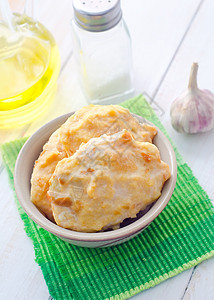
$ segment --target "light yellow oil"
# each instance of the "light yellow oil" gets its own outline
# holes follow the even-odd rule
[[[14,15],[15,32],[11,32],[5,25],[0,23],[0,29],[1,33],[0,42],[0,127],[11,127],[20,124],[24,124],[39,116],[50,103],[51,96],[55,90],[55,84],[59,73],[60,65],[60,60],[59,51],[54,39],[49,31],[41,24],[24,15]]]

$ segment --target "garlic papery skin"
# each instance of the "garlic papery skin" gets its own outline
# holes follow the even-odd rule
[[[174,100],[171,106],[170,113],[171,119],[171,123],[175,130],[182,133],[188,133],[192,134],[196,133],[205,132],[211,130],[214,126],[214,94],[207,90],[200,90],[197,85],[197,78],[198,64],[193,62],[191,69],[189,83],[187,91],[178,98]]]

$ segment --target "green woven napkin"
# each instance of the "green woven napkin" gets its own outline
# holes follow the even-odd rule
[[[33,242],[35,251],[36,262],[40,265],[50,293],[54,299],[126,299],[167,279],[209,258],[214,255],[214,209],[207,195],[198,183],[191,170],[175,148],[178,167],[178,174],[176,186],[172,197],[169,203],[162,213],[143,232],[133,239],[121,245],[108,248],[98,249],[81,248],[64,242],[36,225],[25,213],[16,199],[19,212],[24,222],[26,232]],[[167,135],[165,130],[150,106],[141,95],[121,104],[132,112],[143,116],[155,124]],[[13,173],[16,157],[26,139],[22,139],[2,145],[2,154],[9,176],[13,189]]]

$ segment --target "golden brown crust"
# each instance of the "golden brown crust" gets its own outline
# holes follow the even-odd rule
[[[89,232],[95,232],[109,228],[113,228],[119,224],[126,218],[134,218],[138,212],[154,201],[160,196],[163,185],[170,176],[169,166],[160,160],[160,155],[156,146],[150,143],[135,141],[132,136],[128,131],[124,130],[111,136],[103,135],[98,138],[92,138],[88,143],[81,145],[79,149],[73,156],[64,159],[58,163],[53,175],[50,180],[50,185],[48,193],[50,198],[55,221],[60,226],[78,231]]]
[[[53,220],[53,217],[50,203],[47,197],[47,193],[49,186],[49,180],[53,173],[58,162],[67,157],[73,155],[82,143],[87,143],[91,138],[100,136],[105,133],[110,135],[120,131],[123,129],[127,129],[136,140],[151,142],[154,136],[157,132],[155,128],[145,124],[141,124],[132,116],[128,110],[116,105],[102,106],[96,105],[90,105],[85,107],[84,107],[71,116],[61,127],[52,134],[48,142],[44,146],[41,154],[35,164],[31,180],[31,197],[32,201],[49,219]]]

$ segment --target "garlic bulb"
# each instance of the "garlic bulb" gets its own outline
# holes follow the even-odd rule
[[[205,132],[211,130],[214,126],[214,94],[207,90],[200,90],[197,85],[197,78],[198,64],[193,62],[191,69],[189,83],[187,91],[172,103],[170,112],[172,125],[177,131],[182,132],[194,134],[193,133]]]

